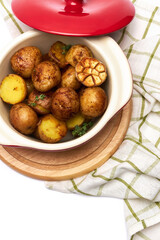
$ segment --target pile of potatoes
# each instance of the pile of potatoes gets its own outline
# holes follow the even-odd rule
[[[105,91],[100,86],[107,78],[106,68],[103,63],[94,57],[90,49],[86,46],[78,44],[76,45],[67,45],[59,41],[52,44],[47,54],[42,55],[40,49],[34,46],[28,46],[20,49],[11,57],[10,62],[13,72],[5,77],[2,81],[0,87],[0,96],[3,101],[11,106],[9,115],[12,126],[21,133],[27,135],[31,135],[40,140],[47,143],[54,143],[59,141],[66,135],[68,130],[73,130],[77,125],[80,126],[85,122],[98,117],[103,114],[107,107],[107,97]]]

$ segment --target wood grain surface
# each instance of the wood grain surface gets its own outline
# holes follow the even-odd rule
[[[81,176],[95,169],[100,166],[109,159],[118,148],[122,142],[124,138],[129,125],[131,116],[132,108],[132,104],[131,99],[107,124],[100,133],[93,138],[88,142],[81,146],[74,149],[61,152],[50,152],[31,149],[27,148],[17,147],[8,147],[0,146],[0,159],[12,168],[21,173],[30,177],[43,180],[53,181],[70,179]]]

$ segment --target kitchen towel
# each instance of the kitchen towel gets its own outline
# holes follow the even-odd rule
[[[66,181],[62,181],[46,182],[46,187],[53,190],[71,193],[83,194],[88,196],[107,197],[114,197],[124,199],[125,207],[125,212],[126,222],[130,239],[138,240],[140,239],[153,240],[151,232],[146,231],[149,227],[155,225],[160,222],[160,0],[132,0],[133,4],[135,5],[136,13],[135,17],[131,23],[126,27],[114,33],[110,34],[117,42],[124,52],[130,64],[133,75],[133,86],[134,86],[132,99],[133,103],[133,110],[130,125],[124,140],[119,148],[111,158],[107,162],[97,169],[84,176]],[[11,10],[11,0],[0,0],[0,16],[5,23],[7,31],[3,35],[3,42],[6,35],[6,41],[9,41],[19,35],[31,29],[31,28],[20,22],[13,14]]]

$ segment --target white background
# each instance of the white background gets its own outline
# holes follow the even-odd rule
[[[18,173],[7,166],[0,160],[0,239],[3,240],[60,240],[95,240],[99,239],[114,240],[126,240],[127,236],[124,215],[124,209],[123,200],[107,198],[89,197],[73,194],[68,194],[52,191],[45,188],[44,182],[29,178]]]

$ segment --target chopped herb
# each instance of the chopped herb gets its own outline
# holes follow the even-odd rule
[[[73,137],[79,137],[85,134],[89,129],[89,128],[93,126],[93,121],[91,121],[87,123],[86,122],[81,125],[83,126],[80,126],[76,125],[74,129],[73,128],[72,132]]]
[[[41,94],[39,97],[39,99],[43,100],[46,96],[45,94]]]
[[[47,96],[44,94],[40,94],[40,95],[35,97],[35,101],[42,100]]]
[[[45,94],[41,94],[38,96],[36,96],[34,101],[42,100],[47,96]],[[28,104],[29,106],[34,107],[38,104],[36,102],[32,102]]]
[[[88,124],[89,127],[92,127],[93,125],[93,121],[90,121]]]
[[[29,106],[33,107],[37,105],[36,103],[32,102],[28,104]]]
[[[35,100],[38,101],[39,99],[38,95],[37,97],[36,95]]]
[[[62,47],[62,54],[65,55],[69,49],[70,49],[72,45],[66,45]]]

